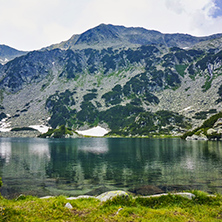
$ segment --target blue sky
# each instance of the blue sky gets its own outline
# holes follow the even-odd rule
[[[151,29],[160,31],[164,33],[186,33],[197,36],[203,36],[218,33],[222,33],[222,0],[0,0],[0,44],[5,44],[20,50],[34,50],[69,39],[74,34],[79,34],[102,23],[108,24],[121,25],[128,27],[143,27],[147,29]]]
[[[220,16],[222,16],[222,0],[215,0],[215,4],[216,8],[214,12],[213,17],[216,18]]]

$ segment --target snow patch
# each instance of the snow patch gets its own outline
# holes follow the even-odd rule
[[[192,108],[192,106],[188,106],[190,107],[187,107],[181,111],[186,111]]]
[[[81,131],[76,131],[78,134],[86,136],[95,136],[99,137],[103,136],[109,132],[109,131],[99,126],[95,127],[94,127],[90,129]]]
[[[1,120],[0,123],[0,132],[7,132],[11,131],[12,128],[7,128],[11,126],[11,123],[9,122],[7,123],[6,121],[9,119],[7,118],[11,116],[9,114],[5,114],[7,115],[7,117]]]
[[[30,127],[37,130],[41,133],[45,133],[49,130],[47,129],[50,129],[50,127],[43,125],[32,125],[28,126]]]
[[[11,131],[12,128],[6,128],[2,127],[1,129],[0,127],[0,132],[7,132]]]

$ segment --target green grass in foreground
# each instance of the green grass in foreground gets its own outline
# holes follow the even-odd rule
[[[136,198],[128,197],[129,198],[117,197],[112,200],[102,203],[98,200],[94,199],[89,199],[67,200],[65,197],[61,196],[48,199],[41,199],[34,197],[28,196],[14,200],[8,200],[1,197],[0,202],[0,221],[36,221],[34,222],[41,221],[162,221],[176,221],[180,222],[185,221],[209,221],[209,222],[222,220],[222,195],[211,196],[207,196],[207,194],[199,191],[192,191],[197,196],[191,200],[180,196],[170,195],[154,198],[144,198],[140,197]],[[71,203],[74,209],[68,209],[64,207],[67,202]],[[121,208],[122,208],[119,212],[117,215],[117,210]]]

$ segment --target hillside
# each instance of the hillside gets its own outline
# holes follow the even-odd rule
[[[221,34],[204,37],[197,37],[181,34],[166,34],[141,28],[128,28],[121,26],[106,25],[102,24],[79,35],[72,36],[70,40],[43,49],[39,51],[33,51],[12,60],[0,67],[0,80],[2,119],[1,128],[5,130],[17,127],[27,127],[31,125],[47,125],[55,128],[65,124],[71,130],[84,129],[99,125],[111,130],[109,135],[133,136],[172,135],[180,135],[192,128],[199,126],[206,119],[212,115],[221,111],[222,91],[222,52],[219,46],[222,39]]]

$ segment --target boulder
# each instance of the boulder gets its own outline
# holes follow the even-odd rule
[[[119,191],[111,191],[103,193],[100,195],[96,197],[98,199],[103,202],[105,202],[105,201],[113,199],[114,197],[119,196],[128,197],[128,193],[124,192],[125,191],[121,191],[117,190]]]
[[[222,127],[222,118],[220,118],[215,122],[214,127],[214,128],[217,127]]]
[[[74,200],[79,199],[83,199],[86,198],[84,199],[92,198],[96,198],[93,196],[85,195],[81,195],[77,197],[69,197],[65,199],[70,200]]]
[[[217,133],[217,130],[216,130],[212,128],[211,128],[207,130],[207,134],[209,135],[213,135],[211,134]]]
[[[143,196],[143,198],[149,198],[158,197],[170,195],[176,195],[174,196],[178,195],[181,196],[185,198],[187,198],[191,200],[191,199],[195,198],[195,195],[191,193],[179,192],[181,193],[167,193],[159,194],[148,196]],[[138,198],[137,196],[136,198]]]
[[[185,139],[187,140],[208,140],[208,138],[203,134],[197,135],[193,134],[195,135],[189,136]]]

